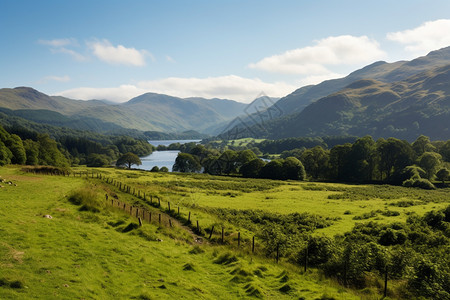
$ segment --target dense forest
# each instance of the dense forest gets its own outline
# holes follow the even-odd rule
[[[207,146],[191,144],[185,144],[174,165],[174,171],[189,172],[198,172],[202,171],[211,174],[241,175],[245,177],[279,179],[294,179],[301,180],[305,179],[342,182],[355,182],[359,183],[378,182],[426,188],[435,188],[431,181],[436,179],[443,182],[449,177],[448,164],[450,160],[450,141],[437,141],[431,142],[427,136],[420,136],[412,143],[394,138],[373,140],[370,136],[355,139],[353,143],[335,144],[336,139],[306,138],[287,139],[276,141],[265,141],[258,144],[247,144],[250,149],[242,150],[220,149],[215,149],[211,145]],[[257,157],[253,148],[260,152],[280,153],[280,157],[269,162]],[[326,141],[332,141],[334,146],[328,149]]]
[[[82,133],[70,130],[68,134],[64,134],[64,128],[57,132],[56,139],[51,138],[49,134],[41,133],[22,127],[14,126],[7,130],[0,126],[0,165],[12,164],[31,165],[48,165],[60,167],[69,167],[75,165],[84,165],[97,167],[110,165],[122,155],[129,152],[142,156],[150,154],[155,149],[145,139],[138,139],[126,136],[111,136],[96,134],[88,132]]]

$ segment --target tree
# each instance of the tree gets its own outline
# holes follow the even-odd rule
[[[103,154],[92,153],[90,154],[89,154],[86,160],[86,165],[89,167],[101,167],[105,166],[110,165],[110,161],[109,157]]]
[[[44,165],[48,165],[60,167],[68,167],[69,163],[67,159],[61,152],[58,147],[58,145],[55,140],[51,139],[47,134],[39,134],[37,138],[39,145],[39,164]]]
[[[372,180],[372,175],[374,167],[375,142],[370,135],[365,137],[357,139],[352,146],[352,149],[350,155],[351,158],[349,167],[351,171],[353,179],[354,180],[359,182],[364,181],[368,181]]]
[[[261,170],[260,175],[262,178],[273,179],[284,179],[283,172],[283,164],[284,160],[282,159],[275,159],[266,164]]]
[[[305,180],[306,176],[305,168],[304,167],[300,160],[294,157],[287,157],[283,162],[283,179],[301,180]]]
[[[238,154],[238,159],[237,157],[238,163],[238,168],[239,168],[245,164],[257,158],[257,157],[253,151],[248,149],[241,151]]]
[[[352,147],[351,143],[346,143],[348,144],[334,146],[330,151],[330,159],[329,161],[331,176],[334,179],[346,181],[351,177],[352,170],[351,170],[350,166]]]
[[[160,168],[160,172],[167,172],[170,170],[166,167],[164,166]]]
[[[225,150],[219,157],[217,161],[218,161],[219,165],[220,165],[221,173],[226,174],[236,173],[237,172],[238,162],[238,155],[235,151],[231,150]]]
[[[417,156],[421,156],[422,154],[426,152],[430,152],[435,151],[436,148],[434,147],[430,141],[429,137],[427,137],[423,135],[421,135],[412,143],[412,147],[415,152],[416,152]]]
[[[123,166],[125,165],[130,169],[132,165],[136,165],[138,166],[142,164],[141,160],[140,159],[136,154],[129,152],[126,153],[119,157],[116,163],[116,166]]]
[[[252,178],[258,178],[260,175],[261,169],[265,166],[265,162],[262,160],[258,158],[256,158],[244,164],[240,169],[240,173],[241,173],[243,177]]]
[[[302,153],[301,157],[301,161],[304,166],[306,171],[308,175],[312,176],[312,178],[317,179],[321,177],[324,178],[327,176],[329,165],[328,167],[329,159],[329,152],[325,150],[320,146],[315,147],[307,150]]]
[[[440,154],[433,152],[425,152],[419,157],[418,162],[419,166],[425,171],[427,175],[426,176],[427,179],[431,180],[435,173],[438,167],[440,166],[442,158]]]
[[[23,142],[26,154],[26,164],[29,165],[37,165],[39,160],[38,158],[39,154],[39,144],[33,140],[27,139],[24,141]]]
[[[21,165],[26,163],[26,152],[23,143],[21,139],[18,135],[14,134],[11,134],[9,138],[6,142],[6,145],[10,150],[13,155],[12,160],[11,158],[11,163],[16,164],[21,164]]]
[[[188,153],[184,153],[180,152],[177,157],[173,166],[173,171],[178,172],[198,172],[200,171],[202,167],[197,157],[192,155]]]
[[[446,179],[447,180],[450,176],[450,171],[448,169],[444,168],[443,168],[436,172],[436,178],[444,184]]]
[[[394,138],[389,138],[386,140],[380,138],[377,142],[377,147],[376,149],[380,159],[379,164],[379,169],[381,176],[385,175],[385,179],[390,180],[394,173],[401,172],[404,168],[412,163],[414,159],[415,154],[411,146],[408,142]]]

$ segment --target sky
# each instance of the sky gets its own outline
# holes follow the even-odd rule
[[[222,0],[160,1],[79,0],[73,1],[0,0],[0,88],[28,86],[50,95],[60,95],[75,99],[105,99],[117,102],[123,102],[147,92],[159,93],[182,97],[226,98],[248,103],[262,93],[274,97],[282,97],[305,85],[319,83],[324,80],[342,77],[359,68],[379,60],[390,62],[411,59],[450,45],[450,0],[342,1],[325,0],[269,1]]]

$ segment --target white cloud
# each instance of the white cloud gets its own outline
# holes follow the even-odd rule
[[[248,103],[254,100],[254,98],[262,92],[273,97],[282,97],[295,90],[298,86],[291,85],[281,82],[270,83],[264,82],[257,78],[250,79],[232,75],[227,76],[200,78],[182,78],[174,77],[156,80],[143,81],[133,85],[122,85],[118,87],[108,88],[79,88],[63,91],[56,94],[71,98],[87,100],[90,99],[106,99],[118,102],[123,102],[147,92],[151,92],[165,94],[173,96],[184,97],[226,98]]]
[[[65,47],[60,47],[56,48],[53,48],[49,50],[53,53],[62,53],[67,54],[71,56],[76,60],[79,61],[83,61],[87,60],[87,58],[81,54],[73,50],[69,49]]]
[[[440,19],[438,20],[426,22],[416,28],[402,31],[387,33],[387,39],[405,45],[405,50],[418,55],[422,55],[434,50],[449,46],[450,46],[450,19]]]
[[[65,76],[47,76],[41,79],[38,83],[41,84],[46,83],[50,81],[64,82],[68,82],[72,79],[67,75],[63,75]]]
[[[255,63],[249,65],[250,68],[258,69],[272,72],[294,74],[321,75],[331,73],[326,66],[335,65],[352,65],[372,62],[385,56],[385,52],[380,49],[379,45],[376,41],[365,36],[356,37],[349,35],[341,35],[343,36],[330,37],[316,41],[315,45],[297,49],[289,50],[281,54],[267,57]]]
[[[49,46],[54,47],[62,47],[72,45],[78,45],[77,40],[73,38],[65,38],[63,39],[44,40],[42,39],[38,40],[39,45],[40,44]]]
[[[146,55],[151,57],[151,54],[144,50],[138,50],[134,48],[127,48],[122,45],[114,46],[107,40],[106,39],[99,41],[89,42],[88,45],[92,50],[94,55],[101,60],[111,64],[120,64],[138,66],[143,66],[146,64],[145,59]]]

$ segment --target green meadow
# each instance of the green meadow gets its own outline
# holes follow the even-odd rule
[[[251,211],[281,214],[304,213],[316,216],[329,225],[313,231],[315,235],[332,236],[352,230],[355,223],[370,221],[385,223],[404,221],[412,212],[422,215],[431,210],[445,208],[449,203],[449,188],[430,191],[388,186],[356,185],[248,179],[197,174],[153,173],[144,171],[107,168],[90,169],[80,168],[74,172],[88,172],[88,176],[55,176],[26,173],[18,167],[0,167],[0,175],[4,181],[0,190],[0,299],[231,299],[235,298],[294,299],[380,299],[380,289],[370,293],[344,288],[334,280],[325,278],[319,271],[311,268],[305,273],[301,266],[291,264],[282,256],[277,264],[273,255],[263,255],[262,242],[257,237],[255,254],[251,252],[251,238],[257,234],[258,227],[238,219]],[[145,222],[139,227],[137,219],[126,212],[109,204],[111,199],[163,216],[164,221],[172,215],[172,225]],[[224,228],[226,242],[220,243],[220,228]],[[241,245],[236,245],[239,231]],[[196,231],[197,220],[201,229]],[[246,212],[239,216],[238,211]],[[131,189],[127,192],[124,185]],[[211,235],[212,225],[215,229]]]

